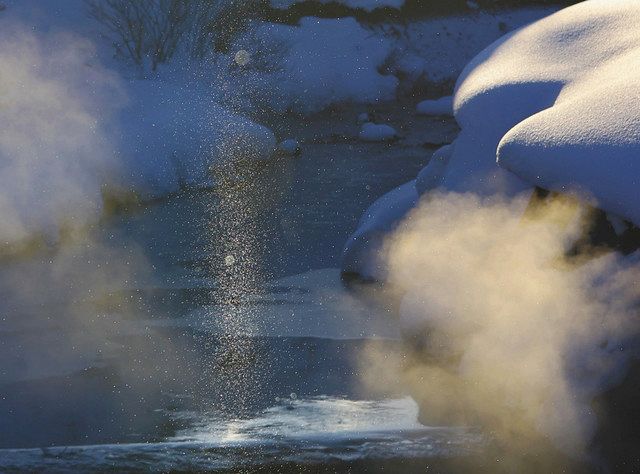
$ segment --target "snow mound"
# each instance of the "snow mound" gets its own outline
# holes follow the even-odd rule
[[[322,4],[336,3],[351,8],[364,10],[370,12],[376,9],[383,8],[389,8],[400,9],[404,4],[404,0],[315,0]],[[287,9],[296,4],[301,3],[306,0],[271,0],[271,4],[274,8],[283,9]]]
[[[117,135],[118,149],[122,159],[122,175],[119,181],[120,186],[134,191],[143,199],[159,197],[186,187],[204,187],[212,184],[211,168],[223,162],[263,160],[271,157],[276,147],[276,138],[271,130],[229,110],[213,100],[202,100],[210,97],[211,93],[205,85],[191,85],[188,89],[183,83],[166,80],[136,80],[127,82],[125,89],[130,100],[119,115]]]
[[[453,116],[453,97],[449,96],[445,96],[435,100],[425,100],[417,104],[416,110],[419,115],[442,115]]]
[[[392,140],[397,137],[397,131],[392,127],[385,124],[377,124],[370,122],[363,124],[359,134],[359,138],[364,141],[373,142],[379,142]]]
[[[464,73],[456,94],[456,116],[463,128],[481,119],[488,123],[494,122],[501,135],[497,152],[499,165],[530,183],[546,189],[562,192],[577,192],[603,209],[625,217],[640,226],[640,202],[638,198],[638,185],[640,181],[640,42],[640,3],[630,0],[591,0],[566,9],[513,34],[491,46],[473,61]]]
[[[255,123],[248,119],[235,117],[237,118],[234,120],[225,121],[225,127],[219,135],[216,141],[218,153],[222,161],[258,161],[270,158],[276,149],[276,140],[274,134],[270,129],[262,125]]]

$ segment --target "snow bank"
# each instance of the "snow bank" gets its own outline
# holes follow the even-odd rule
[[[404,4],[404,0],[315,0],[322,4],[334,3],[346,6],[347,7],[357,9],[362,9],[369,12],[379,8],[391,8],[400,9]],[[275,8],[286,9],[296,4],[301,3],[306,0],[271,0],[271,5]]]
[[[211,167],[223,162],[268,159],[276,150],[276,138],[271,130],[229,110],[216,101],[217,97],[206,84],[175,81],[168,79],[122,81],[122,87],[128,98],[126,105],[120,109],[110,137],[120,157],[121,167],[117,187],[134,191],[143,199],[159,197],[187,186],[208,186],[212,184]]]
[[[640,116],[637,112],[637,66],[640,61],[639,34],[635,26],[640,16],[640,7],[636,2],[619,0],[611,1],[596,0],[573,6],[506,37],[485,50],[468,65],[459,81],[455,98],[456,117],[463,130],[459,143],[471,134],[477,139],[482,132],[491,138],[491,147],[485,150],[487,154],[486,164],[492,166],[495,147],[501,168],[511,171],[531,184],[560,192],[577,191],[600,207],[640,224],[640,206],[637,201],[637,178],[640,174],[640,164],[635,158],[640,151]],[[469,169],[456,148],[452,163],[460,162],[460,168]]]
[[[450,96],[446,96],[435,100],[425,100],[417,104],[416,108],[416,112],[421,115],[453,115],[453,98]]]
[[[236,48],[248,50],[255,59],[236,74],[236,85],[253,103],[266,105],[274,110],[283,112],[289,110],[305,113],[319,111],[334,103],[347,102],[362,102],[367,103],[394,99],[398,80],[393,75],[382,75],[379,71],[391,51],[392,43],[389,39],[375,35],[352,18],[332,19],[321,19],[309,17],[301,19],[299,26],[261,23],[237,43]]]

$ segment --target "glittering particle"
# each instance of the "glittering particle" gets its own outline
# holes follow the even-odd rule
[[[250,62],[251,56],[249,52],[243,49],[238,51],[237,51],[234,57],[234,60],[238,65],[243,66],[247,65]]]
[[[228,255],[224,257],[224,262],[226,266],[233,266],[236,260],[234,256],[232,255]]]

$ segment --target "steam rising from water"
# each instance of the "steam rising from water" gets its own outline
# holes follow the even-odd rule
[[[91,226],[101,217],[105,187],[118,181],[114,175],[123,174],[110,119],[125,100],[118,77],[96,63],[94,47],[88,40],[66,33],[34,34],[30,29],[4,21],[0,44],[0,233],[0,383],[6,396],[0,400],[0,446],[86,442],[85,436],[110,437],[123,426],[143,430],[145,421],[138,423],[137,413],[143,413],[145,395],[158,390],[160,374],[172,373],[174,362],[169,356],[173,345],[158,335],[152,342],[150,331],[139,329],[135,344],[126,345],[132,316],[140,314],[138,299],[127,293],[152,282],[152,272],[143,250],[122,236],[102,235]],[[78,397],[84,382],[93,378],[90,368],[105,371],[104,382],[95,382],[100,401],[87,410],[81,401],[96,395],[96,391]],[[29,389],[21,384],[25,379],[34,381]],[[60,391],[61,376],[70,378]],[[99,425],[95,431],[78,427]],[[41,411],[33,410],[34,406],[51,408]]]
[[[110,114],[125,100],[115,75],[94,62],[94,47],[89,41],[67,34],[51,34],[46,38],[38,38],[24,28],[4,23],[0,45],[0,204],[0,245],[12,244],[41,232],[56,237],[59,229],[84,223],[99,216],[102,208],[102,187],[118,170],[114,144],[107,138],[105,125]]]
[[[391,284],[402,291],[401,322],[406,340],[414,347],[409,362],[405,361],[403,378],[420,404],[422,421],[429,424],[455,423],[481,425],[506,444],[538,438],[541,432],[566,451],[579,456],[588,443],[595,427],[595,416],[590,405],[591,398],[621,375],[631,355],[627,341],[636,329],[639,267],[631,265],[637,256],[625,259],[613,254],[587,256],[572,260],[562,257],[583,228],[584,211],[569,199],[559,199],[525,213],[527,198],[482,198],[469,194],[434,194],[423,200],[385,244]],[[386,354],[372,354],[368,360],[371,373],[378,373],[388,362]],[[384,379],[378,375],[368,381]]]

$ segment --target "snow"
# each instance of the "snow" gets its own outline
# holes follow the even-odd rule
[[[436,187],[443,190],[457,192],[472,192],[482,195],[502,194],[513,196],[537,186],[561,192],[576,192],[605,210],[640,224],[640,204],[636,198],[640,163],[635,158],[640,151],[640,115],[636,112],[637,82],[632,72],[639,70],[640,54],[636,46],[640,37],[633,20],[640,17],[640,6],[634,2],[619,0],[612,2],[596,0],[571,7],[504,37],[476,57],[464,70],[457,83],[454,102],[455,116],[462,129],[453,148],[440,149],[416,180],[419,194]]]
[[[488,12],[470,10],[469,14],[415,21],[402,26],[392,24],[380,26],[376,31],[381,35],[393,41],[393,50],[387,63],[388,70],[410,84],[416,84],[423,87],[430,82],[445,83],[454,81],[470,61],[487,46],[505,34],[557,11],[558,7],[540,7]]]
[[[384,280],[386,273],[386,268],[383,256],[383,244],[385,235],[394,229],[404,217],[408,211],[412,209],[418,201],[415,182],[411,181],[396,188],[376,200],[365,212],[359,221],[357,230],[350,237],[343,250],[341,267],[343,272],[357,274],[364,279]]]
[[[364,141],[373,142],[379,142],[392,140],[397,137],[397,133],[394,128],[386,124],[377,124],[369,122],[364,124],[363,124],[359,134],[359,138]]]
[[[415,187],[419,195],[423,194],[438,187],[442,182],[443,176],[454,149],[455,145],[451,144],[452,145],[445,145],[434,152],[428,164],[421,170],[416,179]]]
[[[367,103],[394,99],[398,80],[393,75],[384,75],[378,72],[392,50],[393,43],[390,39],[376,35],[359,24],[354,18],[324,19],[305,17],[295,26],[267,23],[260,23],[239,40],[237,49],[245,49],[259,58],[249,63],[235,79],[239,90],[246,91],[247,96],[256,104],[267,104],[271,109],[281,112],[289,110],[302,113],[309,113],[319,111],[332,104],[344,102],[360,102]]]
[[[640,6],[637,2],[620,0],[610,1],[597,0],[580,4],[562,11],[512,36],[504,48],[505,42],[498,43],[483,53],[483,62],[471,70],[460,87],[459,100],[462,105],[481,94],[485,97],[485,108],[501,109],[503,114],[508,114],[510,129],[502,136],[498,149],[498,162],[501,167],[540,187],[561,192],[575,192],[601,208],[640,224],[640,203],[638,199],[640,140],[640,33],[636,27],[640,18]],[[517,96],[527,98],[524,102],[505,111],[501,103]]]
[[[453,115],[453,98],[450,96],[446,96],[435,100],[425,100],[417,104],[416,109],[417,113],[421,115]]]
[[[336,3],[351,8],[358,9],[362,9],[369,12],[379,8],[391,8],[400,9],[404,4],[404,0],[318,0],[322,4]],[[301,3],[305,0],[271,0],[271,4],[274,8],[287,9],[296,4]]]
[[[205,85],[196,85],[186,88],[180,82],[168,80],[133,80],[125,83],[124,87],[130,101],[119,113],[119,127],[115,132],[119,146],[119,152],[123,158],[121,185],[133,189],[143,198],[158,197],[186,186],[205,186],[211,184],[210,167],[223,162],[253,160],[258,161],[268,159],[276,149],[276,138],[271,130],[229,110],[215,101],[215,97]]]
[[[640,52],[636,45],[640,37],[634,23],[640,16],[640,8],[636,2],[617,0],[612,2],[597,0],[573,6],[503,38],[484,51],[470,63],[459,79],[455,100],[456,119],[463,129],[444,182],[457,191],[463,174],[484,172],[487,181],[505,178],[503,170],[508,170],[532,185],[562,192],[576,192],[597,206],[640,224],[640,207],[637,200],[637,178],[640,174],[640,163],[635,159],[640,149],[640,115],[636,112],[638,91],[636,75]],[[496,150],[501,171],[493,170]],[[523,187],[511,178],[506,178],[514,189]]]

